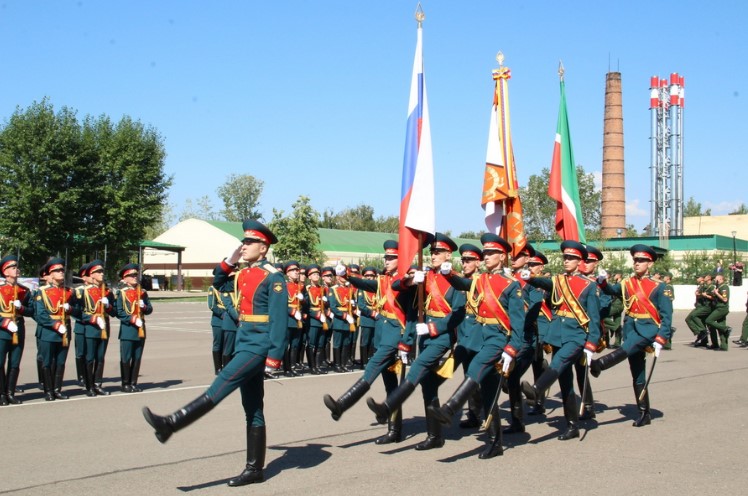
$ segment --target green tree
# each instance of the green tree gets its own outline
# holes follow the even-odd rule
[[[458,238],[467,239],[480,239],[480,238],[486,231],[484,230],[480,230],[482,231],[466,231],[461,233],[457,236]]]
[[[251,175],[231,174],[223,185],[218,188],[217,192],[224,204],[224,208],[220,213],[226,221],[236,222],[240,222],[246,219],[261,219],[262,215],[258,208],[260,204],[260,198],[265,183]]]
[[[290,216],[285,216],[282,210],[273,209],[273,217],[268,226],[280,241],[272,246],[274,256],[277,261],[297,260],[301,263],[319,263],[324,261],[324,255],[318,248],[320,241],[318,230],[320,222],[319,213],[311,207],[309,198],[303,195],[292,205],[293,211]]]
[[[520,188],[525,228],[528,240],[532,242],[556,238],[555,224],[556,202],[548,196],[547,191],[550,180],[550,168],[544,168],[539,175],[531,175],[528,181],[528,186]],[[594,175],[586,173],[581,165],[577,165],[576,169],[578,178],[580,198],[582,208],[584,225],[590,239],[596,239],[595,234],[600,232],[601,212],[601,191],[595,191],[594,180]]]
[[[399,216],[379,216],[376,220],[374,232],[392,233],[397,233],[399,229]]]
[[[695,201],[694,197],[689,197],[689,198],[684,206],[683,215],[684,217],[707,216],[711,216],[711,209],[707,209],[706,211],[702,211],[702,207],[701,203]]]
[[[185,200],[183,209],[179,217],[179,221],[183,221],[191,218],[209,221],[220,220],[220,216],[215,211],[211,200],[208,195],[204,195],[193,202],[193,198],[188,198]]]
[[[748,214],[748,207],[745,203],[741,203],[739,207],[735,210],[727,214],[730,215],[743,215]]]

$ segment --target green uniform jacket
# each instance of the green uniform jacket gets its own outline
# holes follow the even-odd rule
[[[672,302],[665,292],[665,284],[646,276],[640,279],[644,294],[658,312],[660,321],[659,325],[651,318],[641,318],[642,312],[637,309],[634,295],[628,294],[623,295],[623,289],[630,277],[625,278],[620,284],[609,284],[605,282],[599,286],[607,294],[622,297],[624,301],[625,314],[623,327],[624,341],[630,332],[635,332],[641,336],[652,341],[656,340],[663,345],[671,338],[672,312]]]
[[[146,292],[139,288],[126,286],[120,289],[117,293],[115,308],[116,315],[120,322],[119,339],[125,341],[137,341],[141,339],[145,339],[145,321],[144,316],[152,314],[153,308]],[[143,326],[144,338],[139,337],[139,328],[134,324],[139,316],[143,322]],[[140,309],[138,299],[142,299],[144,303],[144,307]]]

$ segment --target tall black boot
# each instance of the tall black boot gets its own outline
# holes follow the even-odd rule
[[[61,365],[56,368],[55,372],[54,381],[54,395],[56,399],[64,400],[69,398],[68,396],[62,393],[61,389],[62,387],[65,368],[65,365]]]
[[[648,390],[640,401],[639,397],[644,388],[643,384],[634,383],[634,389],[636,396],[636,400],[639,413],[639,418],[634,421],[632,425],[636,427],[640,427],[651,424],[650,402],[649,404]]]
[[[95,365],[94,362],[86,362],[86,368],[84,372],[84,379],[86,392],[86,396],[91,397],[95,397],[96,393],[94,387],[94,382],[95,374],[94,369]]]
[[[364,395],[370,388],[370,384],[363,379],[360,379],[336,401],[329,395],[324,395],[323,400],[325,405],[331,412],[332,419],[336,421],[341,417],[343,413],[364,396]]]
[[[343,346],[341,349],[341,358],[340,367],[343,372],[350,372],[353,368],[349,365],[350,357],[350,348],[347,346]]]
[[[96,365],[93,387],[94,391],[97,395],[101,395],[105,396],[110,394],[109,392],[103,389],[103,380],[104,362],[98,362]]]
[[[8,393],[8,400],[10,404],[22,404],[22,401],[15,397],[16,388],[19,374],[19,368],[10,368],[8,375],[8,385],[7,389]]]
[[[323,368],[324,356],[324,350],[316,350],[315,353],[315,360],[317,367],[317,368],[321,374],[327,374],[328,372],[327,370]]]
[[[306,352],[308,365],[311,374],[315,375],[319,375],[320,373],[315,357],[315,351],[313,347],[307,345]]]
[[[559,374],[555,369],[549,368],[542,373],[540,377],[534,385],[530,385],[527,381],[523,381],[521,385],[522,391],[529,400],[537,405],[542,405],[545,399],[546,392],[558,378]]]
[[[299,348],[292,348],[290,351],[290,355],[291,371],[297,376],[302,376],[303,374],[299,366],[298,362],[299,352]]]
[[[222,356],[220,351],[212,351],[212,356],[214,368],[214,371],[215,375],[219,375],[218,374],[222,368]]]
[[[376,421],[380,424],[384,424],[393,412],[400,409],[402,405],[415,389],[415,385],[405,380],[398,387],[389,394],[383,403],[377,403],[371,398],[367,398],[367,406],[375,413]]]
[[[590,381],[589,380],[585,391],[584,386],[584,367],[578,367],[576,371],[577,381],[579,389],[582,393],[583,412],[579,417],[579,421],[588,420],[596,418],[594,410],[594,400]]]
[[[133,392],[132,388],[130,384],[131,368],[129,362],[120,362],[121,376],[121,391],[127,393]]]
[[[459,423],[459,427],[463,429],[467,429],[480,427],[481,423],[480,419],[481,415],[482,402],[479,390],[476,390],[473,394],[468,397],[467,404],[467,412],[466,419]]]
[[[444,447],[445,441],[442,435],[442,425],[430,412],[429,407],[433,407],[433,409],[439,409],[439,400],[435,399],[430,403],[425,404],[425,410],[427,433],[427,438],[423,441],[415,445],[415,449],[421,451]]]
[[[590,373],[595,377],[599,377],[601,372],[614,366],[621,362],[627,358],[627,354],[625,350],[618,348],[609,353],[591,361],[590,366]]]
[[[0,406],[5,406],[9,404],[9,400],[6,391],[7,390],[6,375],[4,367],[0,367]]]
[[[395,443],[401,442],[402,438],[402,410],[399,409],[391,414],[388,420],[388,429],[387,433],[379,437],[375,440],[375,444],[379,445]]]
[[[54,388],[54,374],[51,367],[42,367],[45,401],[55,401]]]
[[[77,378],[78,383],[81,387],[85,387],[85,380],[86,362],[85,357],[75,357],[76,368]]]
[[[245,468],[242,473],[236,477],[229,480],[228,485],[234,487],[263,482],[264,478],[263,470],[265,462],[266,442],[266,430],[265,426],[247,426],[246,430],[247,444],[247,460]]]
[[[129,381],[131,388],[132,392],[142,392],[142,390],[138,385],[139,372],[141,364],[141,360],[134,358],[130,374],[130,381]]]
[[[699,332],[699,333],[692,344],[695,347],[706,347],[708,344],[708,332],[706,330]]]
[[[155,434],[157,438],[161,443],[165,443],[173,433],[189,425],[214,408],[215,404],[207,395],[203,394],[179,410],[167,416],[159,416],[155,414],[147,407],[142,408],[142,412],[146,420],[155,430]]]
[[[290,349],[287,345],[285,350],[282,362],[283,372],[286,377],[293,377],[297,375],[293,370],[293,365],[292,367]]]
[[[38,356],[36,362],[38,375],[39,385],[39,389],[45,392],[47,392],[45,379],[43,369],[43,363],[42,358]]]
[[[438,409],[431,406],[427,407],[433,415],[435,419],[444,425],[448,425],[452,422],[452,417],[460,410],[467,400],[479,387],[479,383],[467,376],[448,401]]]
[[[575,438],[579,438],[580,434],[578,428],[578,414],[576,396],[572,390],[567,397],[563,401],[563,405],[564,415],[567,421],[567,430],[558,437],[559,440],[569,440]]]
[[[340,363],[341,359],[341,349],[339,348],[333,348],[333,368],[334,372],[340,373],[346,371],[341,367]]]
[[[525,433],[525,426],[523,422],[523,401],[521,392],[519,388],[509,388],[509,397],[511,417],[510,424],[503,432],[504,434]]]
[[[225,368],[231,360],[232,356],[230,355],[222,355],[221,358],[222,364],[222,368]]]
[[[370,347],[361,345],[360,347],[361,369],[365,369],[369,359],[369,348]]]
[[[500,413],[497,405],[494,405],[491,414],[491,420],[487,428],[488,438],[485,448],[479,455],[479,459],[489,459],[498,456],[503,455],[503,443],[502,432],[500,426]]]

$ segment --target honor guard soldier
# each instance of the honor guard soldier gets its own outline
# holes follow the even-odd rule
[[[639,414],[639,418],[632,423],[637,428],[651,423],[649,396],[645,388],[646,348],[653,346],[655,357],[659,356],[660,351],[670,337],[672,317],[672,302],[665,294],[665,285],[650,278],[648,273],[658,256],[653,248],[642,244],[632,246],[630,252],[634,262],[634,275],[626,278],[619,284],[608,284],[605,273],[598,275],[598,284],[605,293],[613,295],[621,295],[624,305],[625,317],[623,327],[623,342],[622,347],[592,361],[590,369],[593,376],[598,377],[602,371],[610,368],[628,358]]]
[[[713,291],[713,303],[712,310],[705,320],[705,324],[713,334],[719,333],[719,346],[714,349],[719,349],[723,351],[728,351],[729,337],[732,329],[727,325],[726,320],[729,310],[729,299],[730,293],[729,286],[724,279],[724,274],[720,273],[715,276],[715,283]],[[716,344],[717,338],[712,335],[712,342]],[[665,291],[667,296],[672,300],[672,294],[668,295],[666,286]]]
[[[310,281],[307,291],[308,295],[307,304],[307,310],[309,321],[309,326],[307,350],[307,358],[312,375],[327,374],[326,370],[322,368],[324,355],[325,338],[325,334],[328,329],[327,308],[327,288],[321,281],[321,271],[319,266],[315,264],[310,264],[307,268],[307,275]]]
[[[383,242],[385,273],[372,280],[351,277],[349,280],[353,286],[376,294],[379,311],[377,323],[380,340],[377,346],[377,350],[368,363],[361,378],[336,400],[331,395],[325,395],[323,399],[326,407],[330,410],[333,420],[338,421],[343,413],[364,396],[377,376],[381,375],[388,395],[398,387],[397,374],[390,368],[399,361],[407,365],[408,354],[415,340],[413,335],[405,332],[409,314],[413,309],[415,290],[394,285],[402,278],[397,272],[398,256],[398,242],[391,240]],[[386,444],[400,442],[402,438],[402,411],[400,408],[388,418],[388,432],[375,440],[375,444]]]
[[[349,284],[346,278],[347,268],[340,263],[336,268],[336,283],[330,289],[328,300],[332,318],[333,362],[333,370],[338,373],[351,371],[346,367],[349,360],[350,344],[356,328],[356,289]]]
[[[674,287],[672,283],[672,274],[668,272],[663,275],[663,281],[665,284],[665,293],[668,298],[672,301],[674,300]],[[671,335],[663,349],[668,350],[672,350],[672,340],[674,336],[676,329],[675,327],[671,327]]]
[[[122,286],[117,295],[116,302],[116,315],[120,322],[119,336],[120,344],[121,390],[129,393],[143,391],[138,385],[138,380],[146,334],[145,316],[150,315],[153,309],[148,296],[139,283],[139,274],[140,268],[138,264],[131,263],[124,266],[119,272],[119,276],[122,282]]]
[[[382,424],[395,412],[399,411],[401,406],[414,390],[417,384],[421,385],[426,418],[427,438],[415,446],[415,450],[426,450],[443,447],[444,443],[441,424],[433,415],[428,407],[439,408],[438,388],[442,381],[435,371],[438,367],[441,359],[454,345],[456,340],[456,329],[463,320],[465,312],[465,294],[453,288],[448,279],[452,272],[451,257],[457,246],[451,238],[441,233],[436,233],[431,246],[431,270],[427,272],[417,271],[412,279],[403,279],[399,281],[401,285],[423,284],[425,303],[425,320],[415,324],[419,351],[418,356],[411,366],[405,378],[395,390],[389,393],[384,403],[376,403],[371,397],[367,401],[367,406],[375,413],[377,421]]]
[[[210,322],[212,333],[212,357],[214,368],[214,375],[217,375],[222,367],[223,345],[223,322],[226,309],[221,299],[221,291],[213,286],[211,286],[207,297],[207,304],[208,308],[211,312],[211,317]],[[214,268],[213,275],[215,276],[216,270]]]
[[[103,388],[103,375],[107,343],[110,336],[110,331],[108,323],[108,316],[114,314],[114,296],[110,288],[107,288],[104,278],[104,263],[100,260],[94,260],[88,264],[86,271],[90,284],[83,289],[81,322],[83,323],[86,342],[86,386],[87,396],[104,395],[110,395]]]
[[[553,318],[545,340],[551,344],[553,353],[551,364],[531,387],[528,382],[523,382],[522,388],[528,398],[536,402],[544,397],[545,391],[558,379],[562,397],[564,415],[567,422],[567,430],[558,437],[561,441],[579,437],[578,422],[579,415],[573,384],[573,372],[570,364],[583,359],[589,364],[598,347],[601,332],[599,317],[599,301],[597,284],[578,273],[578,267],[587,257],[587,251],[583,245],[576,241],[565,240],[561,244],[564,274],[554,276],[550,278],[539,277],[531,278],[529,272],[523,272],[522,276],[527,278],[528,284],[550,292],[553,309]]]
[[[189,425],[207,413],[236,389],[240,388],[246,421],[247,456],[245,469],[236,477],[229,480],[228,485],[233,487],[262,482],[266,447],[266,430],[263,410],[264,374],[279,369],[287,345],[286,334],[288,323],[288,293],[284,276],[267,261],[266,256],[270,245],[277,242],[276,236],[265,226],[258,221],[246,220],[243,224],[244,236],[241,247],[228,259],[224,260],[212,283],[220,288],[235,269],[240,258],[249,265],[236,274],[235,299],[239,314],[240,327],[237,332],[236,350],[233,358],[221,371],[207,390],[197,398],[169,416],[154,415],[147,407],[142,410],[148,423],[154,428],[157,439],[163,443],[175,432]]]
[[[89,390],[86,385],[86,358],[85,333],[84,324],[81,318],[76,318],[73,331],[75,346],[75,359],[78,384],[82,387],[87,388],[87,395]],[[76,308],[76,313],[80,313],[86,287],[90,284],[90,279],[88,275],[88,270],[89,264],[87,263],[81,266],[78,272],[78,276],[82,283],[73,289],[73,297],[70,303],[72,307]]]
[[[65,272],[64,260],[60,258],[51,258],[44,267],[44,272],[49,275],[50,285],[40,288],[35,300],[35,318],[40,331],[40,338],[39,342],[43,364],[43,371],[46,393],[45,400],[50,401],[69,398],[61,391],[65,367],[65,361],[70,341],[69,317],[71,309],[70,302],[72,295],[72,290],[64,286]]]
[[[359,318],[360,326],[360,348],[361,365],[364,369],[374,352],[373,342],[376,323],[378,316],[376,293],[357,288],[357,306],[361,314]],[[375,268],[371,266],[368,266],[363,269],[363,278],[370,281],[376,279],[378,274]]]
[[[301,341],[303,326],[303,303],[305,299],[305,288],[303,284],[300,280],[300,267],[298,261],[287,261],[282,267],[287,279],[288,303],[288,325],[287,338],[289,345],[284,355],[283,364],[284,371],[287,376],[292,377],[302,374],[294,370],[297,362]]]
[[[541,289],[543,296],[543,300],[536,320],[538,341],[536,347],[534,358],[532,363],[533,377],[534,383],[538,380],[542,374],[548,367],[548,363],[544,355],[552,353],[552,346],[546,342],[546,338],[552,319],[552,314],[550,297],[550,293]],[[540,277],[548,263],[547,257],[542,253],[536,250],[534,256],[530,258],[527,264],[531,277]],[[531,416],[545,414],[544,398],[545,391],[543,397],[531,403],[527,414]]]
[[[233,272],[226,280],[220,290],[220,297],[221,303],[225,309],[223,316],[221,328],[222,334],[221,369],[229,363],[233,356],[235,351],[236,335],[239,324],[239,311],[234,300],[235,292],[235,275]]]
[[[19,404],[23,402],[15,397],[20,367],[20,363],[25,343],[25,323],[24,316],[32,316],[34,311],[31,296],[31,290],[17,282],[21,272],[17,256],[9,255],[0,260],[0,272],[5,280],[0,283],[0,405]],[[7,361],[7,376],[6,373],[6,359]]]
[[[361,313],[360,308],[357,307],[358,303],[358,289],[353,287],[353,299],[352,306],[356,308],[354,310],[355,316],[354,329],[349,340],[349,345],[348,360],[345,364],[346,367],[352,370],[362,362],[355,360],[356,351],[356,347],[359,340],[360,328],[360,317]],[[357,264],[350,264],[348,267],[348,271],[352,277],[361,277],[361,267]]]
[[[473,304],[477,306],[476,320],[482,325],[483,345],[471,362],[464,380],[446,403],[439,408],[429,407],[436,420],[447,426],[467,400],[480,386],[483,397],[485,410],[492,419],[488,426],[489,434],[495,438],[499,437],[499,443],[490,438],[485,449],[480,453],[479,458],[486,459],[501,455],[503,451],[500,440],[501,432],[498,425],[499,420],[498,413],[494,407],[494,399],[500,383],[498,377],[496,366],[499,361],[503,361],[501,369],[503,374],[507,374],[513,360],[521,346],[522,334],[525,323],[525,311],[521,288],[518,282],[504,273],[503,267],[511,250],[511,245],[504,239],[493,233],[486,233],[480,238],[485,266],[487,271],[476,278],[464,278],[451,273],[447,278],[452,286],[461,291],[467,291],[468,305]]]

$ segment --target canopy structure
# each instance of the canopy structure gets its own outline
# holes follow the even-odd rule
[[[177,253],[177,285],[176,290],[181,291],[183,288],[183,282],[181,270],[182,270],[182,253],[185,249],[185,247],[176,245],[147,240],[142,240],[139,242],[138,257],[138,263],[144,272],[145,268],[142,263],[143,259],[143,253],[144,249],[150,249]]]

